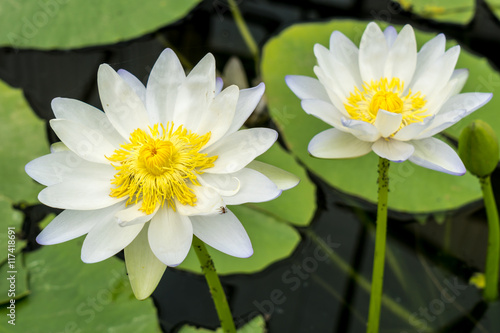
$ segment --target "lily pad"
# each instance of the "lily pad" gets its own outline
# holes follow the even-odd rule
[[[249,322],[239,329],[237,329],[237,333],[265,333],[266,331],[264,318],[261,316],[257,316]],[[210,330],[201,328],[197,328],[193,326],[189,325],[184,325],[179,331],[179,333],[222,333],[223,331],[220,327],[215,331]]]
[[[315,77],[313,70],[316,60],[313,53],[313,46],[317,43],[328,45],[330,34],[335,30],[341,31],[357,45],[367,23],[349,20],[337,20],[332,22],[294,25],[269,41],[265,46],[263,52],[262,74],[264,79],[271,116],[279,128],[286,144],[293,154],[311,170],[330,184],[349,194],[360,197],[371,202],[377,202],[377,156],[373,153],[354,159],[335,160],[312,158],[307,151],[307,145],[314,135],[328,128],[327,124],[316,118],[305,113],[300,106],[300,101],[285,84],[284,77],[291,74]],[[449,175],[420,167],[409,162],[390,164],[390,190],[389,207],[395,210],[414,213],[426,213],[453,209],[482,198],[477,179],[468,173],[461,177]],[[457,68],[469,67],[470,75],[467,84],[463,91],[491,91],[500,85],[500,77],[483,59],[473,55],[462,49]],[[497,111],[500,107],[500,97],[494,97],[488,104],[447,131],[450,136],[457,136],[462,128],[475,118],[481,118],[488,122],[500,134],[500,119],[497,115]],[[417,43],[420,48],[426,40],[433,38],[435,34],[416,31]],[[276,110],[287,110],[286,122],[281,112]]]
[[[123,262],[114,257],[99,263],[86,265],[81,263],[80,256],[82,238],[77,240],[56,245],[44,247],[37,251],[25,254],[26,267],[29,272],[29,283],[31,294],[15,302],[16,324],[15,329],[20,332],[82,332],[161,332],[156,314],[156,310],[151,299],[140,302],[136,300],[130,287]],[[0,323],[0,331],[6,331],[10,325],[3,319]],[[7,312],[6,308],[2,307],[0,314],[5,320]]]
[[[404,10],[418,15],[424,18],[431,19],[442,22],[446,22],[464,24],[468,23],[473,18],[475,7],[475,0],[396,0]]]
[[[11,256],[11,261],[4,262],[0,267],[0,273],[2,277],[0,281],[0,289],[6,291],[0,295],[0,304],[5,304],[9,305],[11,299],[17,300],[22,298],[30,293],[28,286],[28,273],[24,263],[24,255],[21,251],[17,253],[14,253],[14,257]]]
[[[149,1],[131,0],[125,0],[118,3],[114,1],[89,0],[83,1],[55,0],[42,0],[23,3],[12,1],[3,1],[0,5],[0,46],[8,46],[18,48],[56,49],[78,48],[82,47],[116,43],[122,41],[132,39],[157,30],[184,17],[201,0],[186,0],[182,1],[172,0]]]

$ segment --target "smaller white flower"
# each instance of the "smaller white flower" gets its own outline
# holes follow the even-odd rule
[[[445,37],[441,34],[429,41],[417,52],[415,36],[411,26],[405,25],[399,33],[390,25],[383,33],[378,25],[372,22],[367,27],[361,39],[359,50],[345,35],[338,31],[333,32],[330,39],[330,50],[316,43],[314,50],[318,63],[313,70],[319,79],[303,76],[292,75],[285,77],[289,88],[302,100],[301,104],[306,113],[316,116],[333,127],[316,135],[309,144],[308,150],[313,156],[321,158],[349,158],[361,156],[373,151],[379,156],[395,162],[408,160],[423,167],[455,175],[463,175],[466,170],[456,152],[444,142],[432,137],[460,120],[488,102],[493,97],[491,93],[459,93],[468,78],[468,70],[455,68],[460,51],[459,45],[445,51]]]
[[[39,195],[39,200],[49,206],[64,209],[36,238],[43,245],[60,243],[87,234],[83,243],[81,257],[84,262],[91,263],[105,260],[125,248],[125,259],[132,287],[137,298],[144,299],[154,290],[166,267],[179,265],[185,258],[191,246],[193,234],[217,250],[236,257],[250,257],[253,253],[251,242],[243,226],[227,206],[272,200],[299,182],[297,177],[278,168],[253,160],[272,146],[278,136],[274,130],[265,128],[239,129],[251,114],[264,92],[264,85],[242,90],[233,85],[222,90],[222,80],[215,77],[215,58],[210,54],[204,57],[187,76],[173,50],[167,49],[160,56],[152,70],[146,87],[133,75],[123,70],[116,72],[106,64],[100,66],[98,73],[98,89],[105,113],[77,100],[59,98],[53,99],[52,106],[56,118],[49,123],[63,143],[55,146],[51,154],[35,159],[26,166],[26,172],[34,179],[47,187]]]

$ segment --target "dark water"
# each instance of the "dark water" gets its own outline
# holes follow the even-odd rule
[[[269,332],[364,332],[370,294],[366,287],[370,278],[374,244],[375,207],[336,191],[310,175],[317,186],[318,207],[311,227],[299,229],[303,240],[291,257],[275,264],[257,274],[227,276],[222,278],[237,324],[242,325],[257,314],[264,314]],[[486,219],[482,203],[476,202],[453,212],[447,212],[439,223],[432,218],[426,219],[390,212],[387,261],[384,288],[389,305],[382,308],[381,332],[500,332],[500,304],[496,303],[488,305],[481,301],[480,291],[467,282],[474,272],[483,271],[487,239]],[[166,40],[194,64],[208,51],[214,53],[220,70],[232,54],[240,56],[250,79],[255,76],[255,66],[234,24],[227,6],[221,1],[205,1],[184,19],[156,33],[131,41],[113,45],[75,50],[42,52],[32,50],[0,49],[0,78],[13,86],[22,88],[29,103],[39,117],[46,120],[53,118],[49,100],[58,96],[75,98],[100,107],[96,84],[96,67],[103,62],[126,69],[145,81],[154,62],[165,46],[161,40]],[[485,56],[496,66],[500,60],[495,52],[500,40],[500,25],[481,0],[477,2],[476,17],[466,26],[432,22],[401,11],[397,6],[381,1],[284,1],[238,1],[244,16],[260,46],[284,28],[294,23],[343,17],[366,19],[389,19],[392,24],[411,23],[418,29],[445,33],[473,51]],[[153,296],[164,332],[175,332],[184,322],[211,328],[218,327],[217,317],[203,277],[169,268]],[[26,214],[24,231],[30,240],[29,251],[37,248],[34,238],[38,232],[37,222],[52,209],[37,205],[19,208]],[[499,192],[500,178],[497,171],[493,176],[494,189]],[[49,128],[46,133],[51,142],[58,141]]]

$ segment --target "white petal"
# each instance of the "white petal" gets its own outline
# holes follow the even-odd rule
[[[383,75],[384,66],[388,50],[387,42],[383,33],[377,24],[371,21],[367,26],[362,36],[359,51],[359,67],[363,82],[368,82],[381,79]]]
[[[204,186],[208,186],[214,189],[221,195],[228,196],[236,194],[239,190],[240,186],[240,181],[235,177],[231,174],[212,174],[204,173],[206,174],[198,175],[197,180]]]
[[[444,142],[434,138],[429,138],[421,140],[416,140],[411,142],[415,148],[414,154],[410,157],[410,161],[418,165],[434,170],[454,175],[463,175],[466,171],[465,167],[456,152]]]
[[[427,116],[422,122],[418,122],[410,124],[404,127],[397,132],[392,138],[399,141],[405,141],[412,140],[425,130],[432,125],[435,118],[435,116]]]
[[[49,245],[61,243],[81,236],[88,233],[97,223],[110,219],[117,209],[124,206],[121,202],[119,204],[101,209],[84,211],[74,210],[64,210],[49,223],[36,238],[37,242],[42,245]]]
[[[208,53],[193,69],[179,87],[178,89],[173,118],[174,123],[179,125],[182,124],[188,129],[195,131],[199,125],[201,117],[207,110],[215,95],[215,59],[212,54]]]
[[[330,125],[334,127],[343,127],[341,120],[342,118],[342,113],[335,108],[330,102],[326,102],[322,100],[314,99],[305,99],[307,100],[302,100],[301,105],[305,112],[318,118]]]
[[[124,143],[122,136],[115,129],[107,117],[104,112],[90,105],[74,99],[62,98],[54,98],[51,103],[52,109],[57,119],[64,119],[72,121],[85,126],[94,132],[98,132],[103,136],[105,140],[116,146],[120,145]]]
[[[405,142],[400,141],[391,139],[387,140],[382,138],[372,144],[372,150],[378,155],[391,161],[397,162],[401,162],[406,160],[412,155],[414,151],[414,147],[410,144]]]
[[[98,88],[101,101],[103,107],[109,120],[124,139],[129,139],[131,133],[138,128],[143,130],[147,130],[149,125],[148,116],[144,104],[131,87],[107,64],[103,64],[99,66],[98,75]]]
[[[447,51],[438,59],[428,66],[427,70],[420,75],[414,82],[411,87],[413,93],[420,91],[425,96],[429,95],[433,92],[442,89],[450,79],[453,73],[460,52],[460,48],[458,45],[451,48]]]
[[[146,89],[144,85],[139,79],[129,72],[123,69],[118,69],[117,73],[132,89],[137,95],[140,98],[144,105],[146,105]]]
[[[132,242],[144,226],[143,224],[133,225],[125,227],[122,227],[117,224],[114,217],[115,210],[114,212],[94,225],[94,227],[90,230],[83,243],[82,247],[81,258],[84,263],[95,263],[106,259],[114,255],[122,250]]]
[[[63,151],[42,156],[28,163],[25,168],[27,174],[38,182],[46,186],[50,186],[64,181],[68,181],[79,178],[84,179],[88,178],[92,179],[107,180],[113,179],[116,172],[113,166],[104,164],[90,162],[83,159],[71,151]]]
[[[381,134],[377,127],[367,122],[360,120],[347,119],[343,118],[342,121],[343,128],[339,128],[346,132],[348,132],[355,136],[360,140],[370,142],[374,142],[380,138]]]
[[[125,209],[121,210],[115,214],[115,220],[121,227],[125,227],[130,225],[141,224],[145,223],[151,220],[151,219],[158,210],[159,205],[151,214],[147,214],[140,210],[142,204],[141,200],[139,203],[127,206]]]
[[[336,91],[333,87],[338,87],[338,83],[330,76],[325,73],[323,69],[316,65],[313,69],[316,75],[321,83],[325,88],[328,95],[329,100],[337,109],[341,111],[344,116],[348,117],[349,115],[345,109],[344,103],[345,97],[340,98],[341,91]]]
[[[211,131],[210,141],[204,146],[207,147],[222,138],[229,128],[233,120],[239,95],[239,90],[237,86],[233,85],[225,89],[215,97],[208,108],[207,112],[201,115],[199,126],[195,132],[201,135]]]
[[[469,75],[469,71],[466,69],[458,69],[453,72],[452,76],[448,82],[443,89],[434,91],[428,96],[427,95],[428,102],[426,105],[430,114],[435,114],[439,112],[443,104],[451,97],[458,94],[462,89]]]
[[[236,217],[231,211],[227,209],[226,213],[215,216],[198,216],[190,218],[192,221],[194,234],[201,240],[210,246],[220,251],[229,255],[241,258],[249,258],[253,253],[253,249],[249,238],[244,228]]]
[[[206,186],[200,186],[192,185],[188,186],[193,190],[197,200],[195,206],[181,204],[178,200],[175,200],[177,212],[182,215],[188,216],[197,215],[206,215],[215,214],[219,212],[220,208],[225,206],[220,194],[214,189],[210,187]]]
[[[358,57],[359,59],[359,51],[356,45],[352,41],[339,31],[334,31],[330,37],[330,50],[332,54],[339,62],[343,63],[345,67],[349,69],[350,73],[359,87],[362,83],[361,76],[359,70]]]
[[[229,128],[225,135],[233,133],[240,129],[244,123],[255,109],[259,102],[265,90],[265,86],[264,83],[261,83],[255,87],[240,90],[239,95],[238,101],[236,105],[236,110],[233,119]]]
[[[309,153],[314,156],[320,158],[349,158],[362,156],[370,152],[372,143],[370,142],[361,141],[351,134],[343,132],[337,129],[333,128],[317,134],[310,142],[308,146]]]
[[[278,188],[278,189],[285,190],[295,187],[300,181],[298,177],[293,174],[289,172],[269,164],[254,160],[246,167],[257,171],[263,174],[274,182]]]
[[[214,167],[203,170],[207,173],[228,173],[235,172],[243,168],[255,158],[268,150],[277,139],[277,132],[271,129],[265,128],[251,128],[253,129],[242,130],[226,136],[211,146],[201,151],[201,153],[206,153],[210,156],[218,155],[218,159],[214,162]]]
[[[426,71],[429,65],[433,63],[440,57],[444,54],[445,50],[445,46],[446,40],[444,34],[440,34],[435,37],[423,45],[418,53],[417,58],[417,63],[415,75],[414,80],[422,73]]]
[[[168,266],[177,266],[184,260],[188,253],[192,243],[193,229],[192,224],[189,217],[176,213],[173,209],[164,207],[158,211],[151,221],[148,232],[149,243],[152,251],[158,259]]]
[[[384,31],[384,35],[386,39],[388,47],[389,48],[391,48],[398,36],[398,34],[396,30],[393,26],[388,26]]]
[[[50,149],[50,151],[51,153],[55,153],[65,151],[69,151],[70,149],[63,143],[59,141],[60,142],[58,142],[51,144]]]
[[[161,123],[165,124],[173,119],[174,110],[177,96],[177,90],[180,85],[185,79],[185,74],[182,66],[179,60],[175,54],[171,49],[165,49],[160,55],[153,68],[148,79],[146,93],[146,104],[151,124]]]
[[[74,180],[62,182],[48,187],[39,192],[38,199],[44,204],[53,208],[80,210],[90,210],[104,208],[126,199],[126,197],[120,198],[115,198],[110,196],[111,182],[102,180],[80,178]]]
[[[410,25],[405,25],[400,32],[389,51],[385,63],[384,71],[385,77],[389,80],[393,78],[398,78],[403,82],[407,84],[410,83],[415,71],[417,59],[417,49],[414,31]]]
[[[216,80],[215,94],[216,96],[222,91],[223,87],[223,79],[221,77],[217,77]]]
[[[491,100],[493,95],[490,93],[465,93],[453,96],[445,103],[435,118],[435,119],[426,131],[414,138],[421,139],[430,137],[440,132],[454,124],[464,117],[470,114]]]
[[[324,87],[319,80],[311,77],[299,75],[287,75],[285,78],[285,82],[295,95],[301,99],[319,99],[324,101],[328,101],[330,100],[326,91]]]
[[[269,178],[257,171],[247,168],[245,168],[233,174],[240,182],[240,189],[234,196],[223,196],[224,202],[228,205],[237,205],[249,202],[263,202],[272,200],[279,196],[282,191]]]
[[[378,129],[380,133],[384,138],[388,137],[399,129],[402,119],[402,114],[390,112],[380,109],[377,114],[374,124],[377,129]]]
[[[142,300],[150,296],[154,290],[155,290],[163,275],[167,266],[160,261],[158,259],[151,250],[148,240],[148,234],[147,227],[144,227],[139,234],[124,250],[125,260],[127,271],[132,289],[137,299]]]

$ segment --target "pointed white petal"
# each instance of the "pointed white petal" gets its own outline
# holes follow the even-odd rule
[[[28,163],[25,167],[26,173],[36,181],[46,186],[50,186],[65,181],[70,181],[76,179],[88,179],[111,180],[116,172],[113,166],[99,163],[90,162],[83,159],[71,151],[63,151],[42,156]]]
[[[146,96],[146,102],[147,110],[151,124],[161,123],[165,124],[173,119],[174,110],[177,97],[177,89],[185,79],[185,74],[182,66],[179,60],[175,54],[171,49],[165,49],[161,54],[152,69],[147,83]]]
[[[388,26],[384,31],[384,35],[386,39],[389,50],[390,49],[394,43],[398,36],[398,34],[396,30],[393,26]]]
[[[50,149],[50,151],[51,153],[55,153],[65,151],[69,151],[70,149],[63,143],[59,141],[60,142],[58,142],[51,144]]]
[[[399,129],[402,119],[402,114],[390,112],[380,109],[377,114],[374,124],[377,129],[378,129],[380,133],[384,138],[388,137]]]
[[[372,150],[378,155],[391,161],[397,162],[401,162],[406,160],[414,153],[414,148],[411,144],[404,142],[391,139],[387,140],[382,138],[375,142],[372,146]]]
[[[381,135],[379,130],[373,125],[367,122],[360,120],[356,120],[343,118],[342,121],[343,128],[339,128],[346,132],[349,132],[360,140],[370,142],[374,142],[379,139]]]
[[[326,102],[322,100],[314,99],[305,99],[307,100],[302,100],[301,105],[305,112],[316,117],[330,125],[334,127],[343,127],[341,120],[342,116],[343,116],[341,112],[336,109],[330,102]]]
[[[263,174],[274,182],[278,188],[278,189],[285,190],[295,187],[300,181],[298,177],[293,174],[289,172],[269,164],[254,160],[246,167],[257,171]]]
[[[210,246],[220,251],[229,255],[241,258],[249,258],[253,253],[253,249],[249,238],[244,228],[236,217],[231,211],[227,209],[226,213],[215,216],[198,216],[190,218],[192,221],[194,234],[201,240]]]
[[[239,95],[238,101],[236,105],[236,110],[233,119],[229,128],[226,133],[226,135],[231,134],[237,131],[242,127],[244,123],[255,109],[259,102],[265,90],[265,86],[264,83],[261,83],[255,87],[240,90]]]
[[[239,90],[237,86],[233,85],[226,88],[213,99],[210,104],[207,111],[201,117],[199,125],[195,132],[201,135],[211,131],[210,139],[205,146],[205,148],[217,141],[227,132],[233,120],[239,95]]]
[[[216,96],[222,91],[224,83],[223,84],[223,79],[221,77],[217,77],[216,80],[215,94]]]
[[[139,234],[144,225],[143,224],[133,225],[125,227],[120,227],[116,222],[114,216],[115,210],[114,212],[94,225],[94,227],[90,230],[83,243],[82,247],[81,258],[84,263],[95,263],[106,259],[114,255],[122,250],[132,242],[135,237]]]
[[[415,151],[409,160],[414,163],[423,167],[442,172],[454,175],[463,175],[466,171],[465,167],[456,152],[444,142],[434,138],[429,138],[421,140],[417,140],[410,142],[415,146]]]
[[[380,80],[383,76],[384,65],[387,56],[388,48],[387,42],[383,33],[377,24],[371,21],[367,26],[362,36],[359,51],[359,66],[361,75],[363,81],[368,82],[372,80]]]
[[[255,158],[268,150],[277,139],[277,132],[271,129],[265,128],[251,128],[253,129],[242,130],[226,136],[211,146],[201,151],[201,153],[206,153],[210,156],[218,155],[218,159],[214,162],[214,167],[203,170],[207,173],[228,173],[235,172],[243,168]]]
[[[301,99],[317,99],[325,101],[330,101],[329,97],[324,87],[319,80],[311,77],[299,75],[287,75],[285,78],[285,82],[295,95]]]
[[[429,65],[433,63],[440,57],[444,54],[445,50],[445,46],[446,40],[444,34],[440,34],[435,37],[423,45],[418,53],[417,58],[417,64],[415,74],[413,81],[422,73],[426,71]]]
[[[334,57],[348,69],[351,75],[359,87],[362,83],[361,76],[359,70],[358,57],[359,59],[359,51],[356,45],[352,41],[339,31],[334,31],[330,37],[330,51]]]
[[[193,191],[196,196],[197,200],[195,206],[181,204],[178,200],[175,200],[176,205],[176,209],[179,214],[187,216],[198,215],[207,215],[214,214],[218,213],[221,207],[225,206],[220,194],[214,189],[210,187],[206,186],[200,186],[192,185],[188,187],[190,187]]]
[[[398,78],[406,84],[410,83],[415,71],[417,59],[417,49],[414,31],[410,25],[405,25],[390,48],[386,58],[384,70],[385,77],[389,80],[393,78]]]
[[[183,125],[188,129],[195,131],[198,127],[202,116],[207,110],[215,95],[215,83],[216,79],[215,70],[215,59],[212,54],[208,53],[192,70],[178,88],[173,119],[175,124]]]
[[[236,194],[239,190],[240,186],[240,181],[232,174],[213,174],[205,173],[197,177],[201,185],[210,187],[214,189],[221,195],[228,196]]]
[[[151,221],[149,226],[148,235],[149,243],[152,251],[159,260],[168,266],[177,266],[184,260],[188,253],[192,243],[193,231],[192,224],[189,217],[177,213],[170,208],[164,207],[158,211]]]
[[[437,114],[440,110],[443,104],[451,97],[458,94],[462,90],[469,75],[469,71],[466,69],[458,69],[453,72],[452,76],[447,84],[440,90],[433,91],[427,98],[428,102],[426,106],[430,114]]]
[[[124,252],[127,271],[132,289],[137,299],[142,300],[150,296],[154,290],[155,290],[163,275],[167,266],[156,257],[151,250],[148,240],[148,226],[145,226],[141,231],[137,237],[125,248]]]
[[[343,132],[337,129],[333,128],[317,134],[310,142],[308,148],[309,153],[314,156],[320,158],[349,158],[362,156],[370,152],[372,143],[370,142],[361,141],[351,134]]]
[[[103,107],[109,120],[122,137],[128,140],[132,132],[138,128],[146,131],[149,124],[148,116],[144,104],[131,87],[107,64],[103,64],[99,66],[98,75],[98,88],[101,101]]]
[[[272,200],[279,196],[282,191],[269,178],[257,171],[247,168],[245,168],[233,174],[240,182],[240,188],[238,192],[231,196],[223,196],[224,202],[228,205],[237,205],[249,202],[263,202]]]
[[[414,139],[416,137],[421,133],[432,125],[435,118],[435,116],[427,116],[422,122],[418,122],[410,124],[404,127],[397,132],[392,138],[399,141],[406,141]]]
[[[123,69],[118,69],[117,73],[130,87],[137,95],[140,98],[144,105],[146,105],[146,89],[144,85],[139,79],[129,72]]]
[[[50,186],[44,189],[39,193],[38,198],[43,204],[54,208],[80,210],[88,210],[104,208],[126,199],[126,197],[120,198],[115,198],[110,196],[111,182],[107,181],[81,178],[75,180],[67,181]]]
[[[119,204],[101,209],[84,211],[72,210],[64,210],[49,223],[36,238],[37,242],[42,245],[49,245],[61,243],[81,236],[88,233],[97,223],[110,219],[116,210],[124,206],[121,202]]]
[[[328,95],[329,100],[337,109],[341,111],[344,116],[349,117],[349,115],[345,109],[344,103],[345,97],[341,98],[340,95],[342,92],[336,90],[333,88],[338,86],[338,83],[330,76],[325,73],[319,66],[314,66],[314,71],[319,80],[324,87]]]

